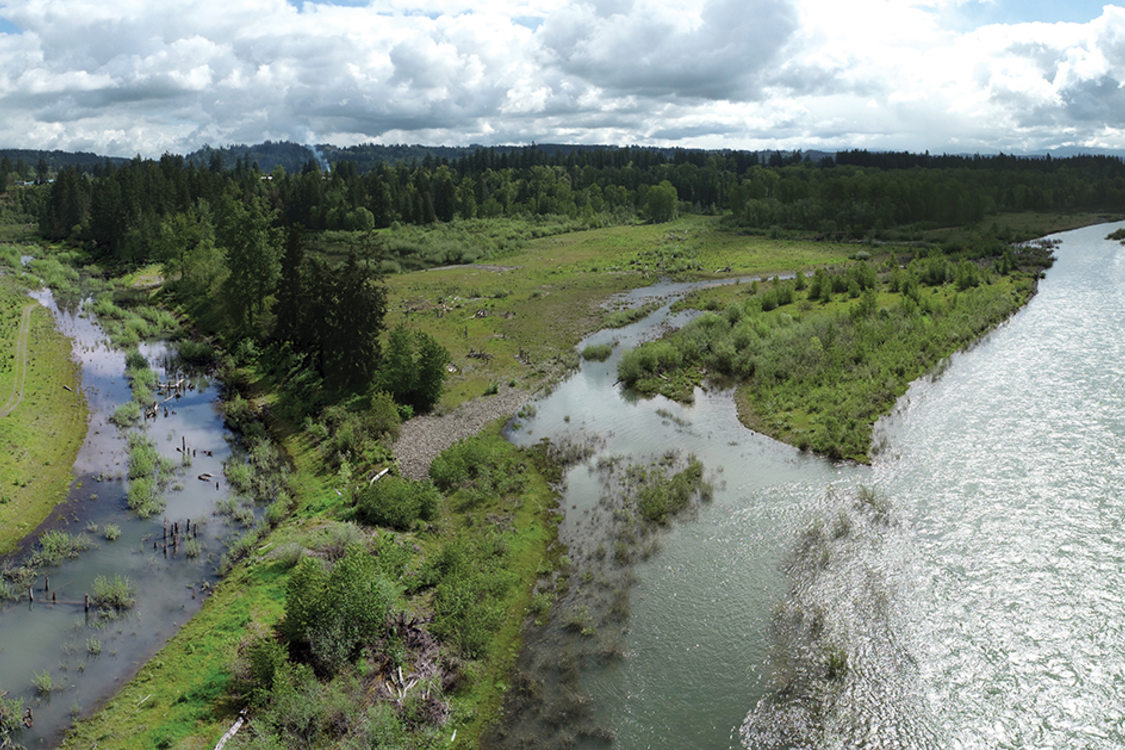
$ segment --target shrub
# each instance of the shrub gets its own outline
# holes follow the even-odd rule
[[[245,650],[244,657],[244,683],[243,691],[250,702],[260,706],[266,704],[270,699],[276,675],[287,664],[288,656],[285,646],[272,636],[266,635],[255,638]]]
[[[156,471],[159,461],[159,457],[154,444],[141,433],[136,432],[129,435],[129,467],[128,476],[130,480],[152,476]]]
[[[353,545],[327,574],[319,562],[310,558],[304,558],[291,574],[286,593],[285,615],[281,631],[292,641],[307,647],[313,665],[324,674],[336,673],[364,644],[376,640],[382,633],[395,596],[394,586],[377,568],[371,555],[361,545]]]
[[[108,541],[116,541],[120,536],[121,532],[120,525],[108,523],[103,526],[103,532],[104,538]]]
[[[419,519],[428,521],[434,518],[441,501],[441,495],[430,481],[418,482],[393,476],[387,476],[360,491],[357,508],[360,519],[369,524],[388,526],[401,530],[407,530]]]
[[[125,356],[125,366],[127,371],[134,370],[147,370],[149,366],[147,358],[136,349],[130,349]]]
[[[127,494],[127,506],[142,518],[147,518],[157,514],[164,510],[166,503],[165,499],[157,494],[154,480],[149,477],[143,477],[131,481]]]
[[[182,340],[177,346],[177,352],[180,359],[187,364],[198,366],[208,366],[214,363],[216,356],[213,348],[209,343],[192,340]]]
[[[32,681],[38,695],[49,695],[55,688],[52,677],[48,671],[44,671],[37,673],[33,676]]]
[[[0,693],[0,747],[8,745],[12,736],[23,729],[22,720],[24,712],[23,699],[15,698],[10,698],[5,694]]]

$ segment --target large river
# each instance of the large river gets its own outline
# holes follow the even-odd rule
[[[916,384],[876,432],[882,448],[871,467],[832,464],[750,432],[737,423],[729,393],[698,391],[694,405],[628,398],[614,383],[618,353],[606,363],[589,363],[542,402],[517,436],[599,435],[603,441],[594,458],[570,471],[562,538],[579,539],[599,491],[592,467],[599,457],[655,455],[671,449],[700,456],[716,486],[713,501],[663,535],[660,552],[637,566],[624,657],[583,672],[582,685],[618,748],[811,747],[1125,747],[1125,276],[1125,248],[1103,238],[1115,227],[1102,225],[1061,234],[1057,262],[1028,306],[966,353],[955,355],[939,375]],[[830,535],[812,570],[793,563],[797,541],[817,519],[851,530],[839,540]],[[875,487],[888,509],[890,522],[876,523],[854,509],[856,487]],[[652,335],[665,310],[630,328],[598,333],[589,340],[632,342]],[[816,622],[813,648],[777,623],[796,611]],[[846,666],[829,679],[823,673],[825,642],[845,656]],[[800,689],[781,695],[780,677],[810,670]]]

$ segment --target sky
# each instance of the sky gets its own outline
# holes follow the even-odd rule
[[[1125,149],[1125,6],[1079,0],[554,0],[336,0],[0,0],[0,147],[81,150],[116,156],[186,153],[200,147],[285,140],[308,144],[417,143],[432,145],[571,143],[754,149],[881,149],[961,153],[1036,153],[1055,148]]]

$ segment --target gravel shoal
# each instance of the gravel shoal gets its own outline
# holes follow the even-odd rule
[[[412,479],[421,479],[427,477],[430,464],[435,457],[457,441],[476,433],[489,423],[499,418],[512,416],[534,397],[534,393],[517,388],[502,386],[497,394],[478,398],[462,404],[448,414],[422,416],[411,419],[404,424],[399,438],[394,447],[402,475]]]

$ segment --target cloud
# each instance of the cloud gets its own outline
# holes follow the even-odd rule
[[[1117,123],[1125,120],[1125,11],[1111,4],[1090,23],[991,25],[969,30],[948,20],[965,5],[957,0],[590,0],[576,3],[559,0],[389,0],[369,5],[267,0],[115,0],[24,0],[0,4],[0,13],[19,33],[0,33],[0,142],[10,146],[84,149],[119,155],[188,151],[201,145],[276,140],[354,142],[504,143],[538,141],[641,143],[756,148],[849,147],[984,150],[1048,147],[1062,142],[1125,146]]]

